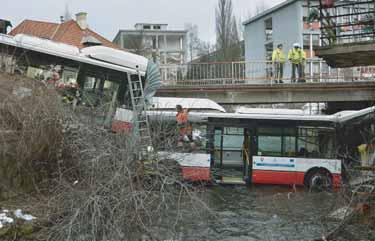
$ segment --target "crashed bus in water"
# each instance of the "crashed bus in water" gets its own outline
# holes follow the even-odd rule
[[[254,109],[248,113],[207,113],[191,112],[189,117],[195,129],[199,129],[201,134],[200,149],[186,152],[180,151],[171,152],[166,150],[162,155],[177,159],[181,166],[183,176],[187,181],[212,182],[227,184],[264,184],[314,186],[339,187],[342,179],[342,159],[338,157],[338,142],[337,135],[340,127],[348,121],[373,113],[375,108],[371,107],[360,111],[348,111],[330,115],[308,115],[291,111],[278,111],[274,109],[268,112],[261,108],[258,112]],[[151,121],[160,118],[160,114],[149,110],[148,114]],[[172,121],[173,114],[164,112],[164,120]]]

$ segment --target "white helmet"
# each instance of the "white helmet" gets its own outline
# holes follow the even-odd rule
[[[294,42],[293,47],[298,48],[300,48],[300,44],[299,43],[295,43]]]

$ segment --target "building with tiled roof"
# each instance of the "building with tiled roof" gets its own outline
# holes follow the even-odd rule
[[[65,22],[59,23],[46,22],[31,20],[25,20],[13,29],[9,34],[14,36],[18,34],[23,34],[37,37],[47,39],[58,42],[75,46],[81,49],[85,47],[96,45],[100,45],[113,48],[120,49],[120,47],[105,38],[92,30],[88,27],[87,20],[87,14],[83,12],[76,14],[76,20],[70,20]]]

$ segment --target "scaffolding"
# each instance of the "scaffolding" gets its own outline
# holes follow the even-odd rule
[[[375,41],[375,0],[344,0],[340,1],[336,0],[319,0],[319,6],[311,6],[310,14],[317,16],[319,16],[321,33],[322,46],[328,46],[342,44]]]

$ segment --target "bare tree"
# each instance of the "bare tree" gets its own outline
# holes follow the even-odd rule
[[[248,19],[252,18],[252,17],[256,16],[270,8],[270,7],[267,3],[263,2],[260,2],[256,3],[256,4],[254,9],[248,11],[246,15],[245,13],[245,18]]]
[[[140,34],[129,35],[125,35],[123,40],[124,42],[124,47],[132,52],[136,54],[143,55],[145,55],[147,51],[148,48],[147,47],[144,40],[144,33],[142,32],[138,33]]]
[[[208,55],[208,56],[215,50],[213,44],[208,41],[207,42],[205,41],[201,41],[198,49],[198,56],[203,56]]]
[[[216,9],[216,29],[217,49],[221,49],[221,55],[219,59],[222,60],[230,60],[231,58],[230,47],[239,43],[239,39],[236,19],[233,13],[233,5],[231,0],[219,0],[218,5]]]
[[[196,61],[203,63],[212,62],[216,61],[216,56],[214,55],[215,49],[213,44],[208,41],[200,41],[200,43],[197,50],[197,56],[198,60]]]
[[[196,56],[198,56],[199,49],[201,45],[201,41],[198,36],[198,25],[189,23],[185,25],[185,29],[189,32],[187,34],[187,38],[188,54],[191,62]]]
[[[269,7],[263,0],[262,2],[258,2],[255,8],[255,15],[257,15],[263,12],[269,8]]]

